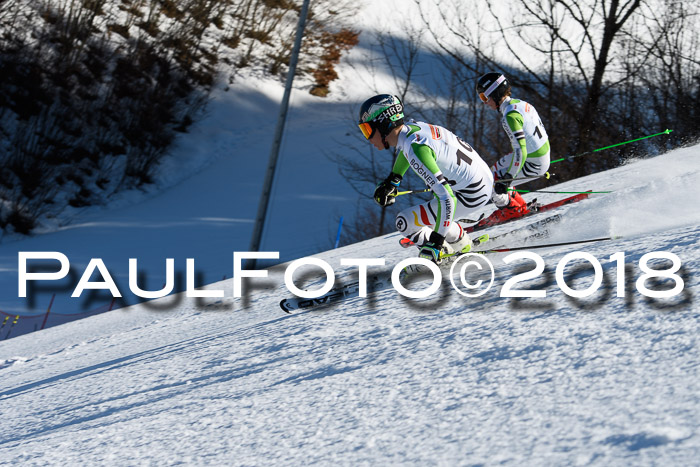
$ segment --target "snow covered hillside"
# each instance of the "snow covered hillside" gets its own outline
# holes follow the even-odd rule
[[[0,322],[7,316],[21,315],[10,336],[40,329],[50,305],[47,327],[113,307],[118,308],[138,302],[138,298],[128,292],[128,258],[138,258],[139,270],[145,272],[140,285],[144,289],[162,288],[165,279],[164,258],[174,258],[177,272],[184,275],[186,258],[196,259],[197,286],[231,276],[231,251],[249,248],[283,90],[279,80],[264,77],[259,73],[241,71],[234,83],[220,82],[213,87],[205,117],[178,138],[169,156],[159,168],[159,183],[146,192],[134,191],[123,193],[108,206],[74,209],[72,217],[35,236],[21,239],[4,237],[0,246]],[[349,144],[362,138],[354,124],[359,103],[374,91],[368,83],[382,89],[394,89],[393,80],[383,71],[372,76],[354,69],[357,64],[378,60],[370,28],[350,60],[338,68],[342,78],[331,83],[333,91],[326,99],[307,94],[311,81],[297,78],[292,95],[262,248],[279,252],[284,261],[323,251],[333,246],[340,216],[347,221],[356,214],[357,193],[339,173],[337,163],[328,157],[330,153],[348,150]],[[57,251],[67,255],[73,271],[65,280],[32,288],[27,299],[17,297],[17,257],[19,251]],[[71,299],[71,293],[91,258],[101,258],[125,297],[112,305],[110,295],[98,294]],[[358,13],[352,25],[379,22],[367,4]],[[48,269],[54,271],[55,263],[48,262]],[[358,133],[351,136],[349,128]]]
[[[281,312],[278,301],[288,295],[282,276],[285,265],[270,270],[270,278],[249,280],[244,298],[233,299],[231,279],[210,285],[226,292],[222,302],[174,297],[100,315],[0,342],[0,462],[10,464],[76,464],[305,465],[309,464],[378,465],[493,465],[694,465],[700,456],[700,309],[698,305],[700,213],[693,205],[700,178],[700,146],[693,146],[554,187],[563,191],[613,191],[564,208],[564,221],[551,226],[551,237],[541,241],[579,240],[610,235],[622,238],[589,244],[534,250],[546,264],[545,274],[519,284],[518,288],[546,289],[546,298],[507,299],[498,296],[504,282],[533,263],[506,264],[507,253],[491,255],[496,277],[494,288],[479,298],[465,298],[446,285],[436,296],[421,300],[406,299],[390,288],[364,298],[354,298],[325,309],[288,314]],[[642,255],[652,252],[672,253],[680,259],[683,292],[669,299],[646,299],[636,288]],[[574,250],[589,253],[602,264],[603,286],[590,297],[576,300],[564,294],[553,277],[557,262]],[[317,255],[332,265],[340,282],[354,279],[356,272],[340,265],[340,258],[385,258],[388,267],[417,252],[399,248],[397,235],[391,235]],[[567,282],[575,290],[584,290],[594,282],[591,266],[572,271],[573,262],[566,270]],[[626,255],[625,297],[617,297],[617,262],[608,258],[621,251]],[[537,220],[533,217],[493,230],[493,234]],[[671,289],[673,280],[654,287],[652,279],[645,284],[654,289]],[[305,274],[308,287],[317,287],[317,274]],[[429,282],[415,282],[410,288],[424,289]],[[544,202],[563,195],[537,195]],[[668,269],[670,261],[662,261],[652,267]]]
[[[128,259],[137,257],[139,269],[144,275],[139,284],[143,289],[160,289],[165,281],[164,258],[174,258],[176,272],[185,274],[185,258],[195,258],[198,286],[231,276],[231,251],[248,250],[264,176],[275,119],[283,90],[276,81],[240,82],[231,90],[218,89],[206,119],[194,125],[190,135],[181,141],[162,171],[168,190],[147,195],[133,192],[104,209],[92,209],[78,215],[71,224],[59,227],[57,231],[15,241],[5,240],[0,246],[0,311],[10,314],[33,315],[33,319],[20,318],[19,324],[40,325],[52,297],[56,293],[49,320],[60,319],[58,315],[84,313],[110,304],[111,296],[102,294],[71,299],[71,294],[91,258],[101,258],[123,293],[125,299],[115,303],[116,307],[137,303],[138,298],[128,292]],[[263,249],[281,251],[282,261],[329,249],[338,224],[334,215],[343,205],[354,211],[352,189],[346,185],[340,188],[336,164],[324,157],[320,145],[328,141],[308,142],[309,134],[304,130],[314,123],[320,131],[329,129],[328,138],[344,134],[347,127],[346,105],[298,93],[294,97],[285,139],[285,153],[280,161]],[[38,286],[29,293],[30,299],[17,298],[17,259],[19,251],[57,251],[67,255],[73,270],[64,280]],[[48,262],[48,269],[56,271],[56,263]],[[319,178],[318,173],[331,174]]]

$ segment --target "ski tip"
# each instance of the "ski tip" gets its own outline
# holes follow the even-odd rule
[[[415,245],[415,243],[408,238],[406,237],[404,237],[399,240],[400,244],[403,248],[408,248]]]
[[[288,314],[291,314],[291,311],[287,309],[286,305],[287,303],[287,299],[282,299],[280,302],[280,306],[283,311]]]
[[[472,240],[472,242],[474,246],[479,245],[488,241],[490,237],[489,238],[489,234],[484,234]]]

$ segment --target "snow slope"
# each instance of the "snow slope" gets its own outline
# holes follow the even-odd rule
[[[160,169],[160,184],[147,193],[127,193],[107,207],[75,210],[73,217],[53,231],[20,240],[5,237],[0,244],[0,312],[21,317],[11,336],[37,329],[41,326],[50,303],[49,326],[113,306],[122,307],[139,301],[128,289],[128,258],[137,258],[144,276],[139,284],[143,289],[160,289],[165,281],[164,258],[174,258],[177,273],[185,274],[185,259],[195,258],[199,286],[231,276],[231,251],[248,250],[283,91],[282,82],[262,76],[254,70],[243,69],[234,83],[217,83],[205,116],[177,141],[171,155]],[[333,246],[340,216],[347,221],[356,214],[357,193],[339,173],[337,164],[329,155],[346,152],[360,137],[354,122],[359,104],[377,90],[395,90],[393,79],[375,63],[381,61],[371,33],[381,18],[373,14],[371,2],[365,2],[358,10],[353,27],[367,28],[360,38],[362,42],[338,68],[341,79],[332,83],[332,92],[327,99],[308,95],[308,82],[297,80],[291,98],[262,249],[280,252],[281,260],[285,261],[326,250]],[[74,270],[71,276],[54,284],[40,284],[30,291],[29,299],[17,298],[18,251],[59,251],[68,257]],[[90,297],[70,298],[77,282],[92,257],[102,259],[125,298],[112,305],[110,296],[99,294]],[[383,11],[389,11],[394,0],[382,5]],[[359,66],[370,62],[375,64],[370,70]],[[56,270],[56,264],[46,263],[50,270]]]
[[[210,285],[226,292],[222,302],[172,297],[100,315],[0,342],[0,464],[78,464],[305,465],[309,464],[374,465],[524,465],[696,465],[700,454],[700,308],[697,303],[700,263],[700,212],[692,204],[700,178],[699,146],[693,146],[560,185],[559,190],[614,190],[566,208],[565,221],[552,227],[551,241],[622,235],[620,239],[584,245],[533,250],[542,256],[550,276],[566,252],[589,252],[602,263],[605,279],[601,291],[586,299],[567,298],[553,279],[541,276],[518,286],[546,289],[546,298],[506,299],[497,293],[522,265],[504,263],[505,254],[490,255],[496,274],[496,286],[481,297],[468,299],[446,287],[437,296],[421,300],[407,300],[390,288],[365,298],[354,298],[330,308],[288,315],[279,310],[279,299],[288,296],[282,277],[284,266],[271,269],[269,279],[250,279],[243,298],[232,299],[231,279]],[[684,289],[679,297],[651,300],[642,296],[634,287],[642,254],[657,251],[672,253],[681,258]],[[341,258],[385,257],[388,267],[417,252],[399,248],[396,233],[318,255],[334,267],[339,281],[353,280],[357,273],[339,265]],[[625,297],[616,297],[615,264],[607,258],[624,251],[628,267]],[[575,278],[567,267],[570,287],[583,290],[592,283],[593,269],[586,267]],[[298,283],[317,288],[318,274],[306,274]],[[493,233],[531,222],[524,219]],[[558,195],[539,195],[544,202]]]

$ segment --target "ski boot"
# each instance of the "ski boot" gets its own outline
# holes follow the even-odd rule
[[[509,203],[505,206],[501,207],[488,218],[493,221],[500,222],[513,218],[521,216],[528,213],[528,208],[527,204],[518,191],[511,191],[508,193]]]
[[[460,229],[460,236],[453,242],[447,242],[447,243],[452,251],[451,253],[467,253],[471,250],[473,243],[468,234],[459,225]]]
[[[448,255],[447,250],[442,246],[430,241],[428,241],[420,247],[420,249],[418,257],[420,258],[429,260],[438,265],[442,262],[443,258]]]

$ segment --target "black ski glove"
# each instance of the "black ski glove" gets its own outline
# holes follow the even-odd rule
[[[402,176],[392,172],[389,176],[376,187],[374,194],[374,199],[379,205],[384,207],[392,205],[395,201],[395,198],[398,192],[397,188],[402,180]]]
[[[502,194],[507,193],[512,181],[507,181],[500,182],[502,181],[496,181],[494,184],[494,192],[498,194]]]

